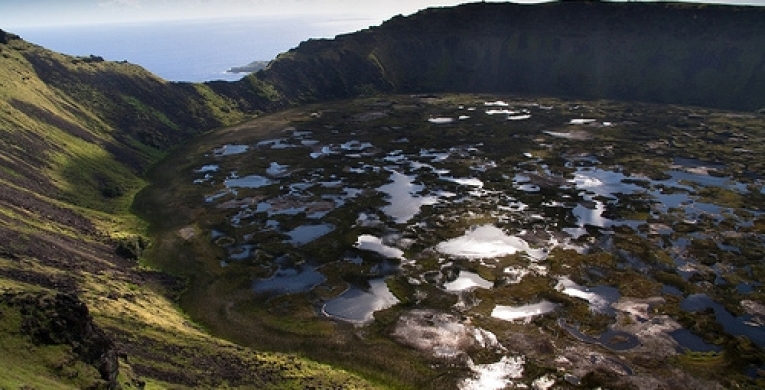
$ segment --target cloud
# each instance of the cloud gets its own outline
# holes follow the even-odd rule
[[[0,27],[11,30],[18,27],[22,29],[37,26],[52,26],[115,23],[135,23],[156,21],[242,17],[266,18],[273,17],[310,16],[318,23],[331,23],[335,21],[353,19],[366,20],[373,24],[377,24],[397,14],[407,15],[428,7],[449,6],[476,0],[392,0],[377,2],[371,7],[370,1],[350,0],[69,0],[65,2],[58,0],[0,0]],[[757,5],[765,5],[765,0],[697,0],[703,2],[710,2]],[[510,0],[520,3],[532,3],[545,2],[550,0]]]
[[[100,0],[98,3],[99,6],[104,7],[124,7],[140,9],[143,8],[140,0]]]

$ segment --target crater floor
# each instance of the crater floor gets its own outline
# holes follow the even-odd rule
[[[158,231],[149,260],[165,269],[191,276],[191,286],[180,302],[194,319],[229,339],[259,348],[302,353],[392,384],[421,387],[495,388],[531,386],[537,388],[588,386],[698,388],[762,383],[765,304],[762,285],[765,251],[765,164],[765,116],[674,106],[499,96],[445,95],[441,96],[388,96],[297,108],[212,133],[185,146],[155,169],[149,202],[143,206]]]

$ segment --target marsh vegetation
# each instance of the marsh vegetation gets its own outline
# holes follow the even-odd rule
[[[764,117],[688,107],[500,96],[446,95],[442,96],[390,96],[301,107],[207,134],[184,146],[152,171],[153,186],[138,196],[136,205],[153,223],[157,243],[149,249],[149,262],[192,279],[180,305],[195,319],[219,335],[258,349],[294,352],[355,371],[382,384],[403,387],[537,385],[582,385],[637,386],[653,383],[691,388],[759,383],[765,341],[761,259],[765,250],[764,168],[755,157],[761,155]],[[451,335],[422,344],[407,336],[421,333]],[[717,378],[696,375],[699,364],[714,366]]]

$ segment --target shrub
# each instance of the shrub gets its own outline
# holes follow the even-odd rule
[[[116,253],[120,256],[127,259],[136,260],[141,257],[142,253],[148,246],[148,240],[141,236],[132,236],[123,238],[117,240]]]

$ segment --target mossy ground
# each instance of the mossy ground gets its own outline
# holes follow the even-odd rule
[[[549,113],[512,124],[501,116],[444,126],[429,124],[427,117],[455,117],[464,112],[458,106],[478,106],[498,96],[387,96],[297,108],[207,134],[186,143],[180,142],[209,129],[248,119],[239,102],[216,93],[222,85],[171,85],[132,65],[61,56],[16,39],[0,45],[0,142],[3,147],[0,168],[0,286],[7,291],[66,291],[81,294],[96,320],[127,354],[119,380],[123,386],[172,387],[336,387],[449,388],[468,373],[464,365],[437,359],[394,342],[389,336],[401,313],[416,306],[451,312],[458,301],[478,304],[464,315],[494,333],[515,353],[528,355],[528,376],[555,371],[555,345],[570,346],[580,354],[594,353],[563,332],[551,317],[541,316],[524,325],[490,318],[491,304],[520,304],[545,299],[561,304],[559,313],[594,334],[612,325],[610,316],[593,314],[587,303],[554,290],[556,276],[567,275],[581,284],[615,286],[624,297],[665,299],[653,312],[671,316],[705,340],[725,349],[719,356],[683,356],[659,361],[674,364],[686,373],[717,372],[726,386],[757,384],[739,368],[763,364],[762,350],[747,340],[727,335],[708,311],[688,313],[680,310],[679,298],[663,292],[661,284],[673,285],[686,295],[705,293],[734,313],[743,313],[742,298],[762,304],[763,206],[763,166],[755,157],[763,154],[762,116],[693,108],[604,101],[569,101],[536,97],[505,97],[511,104],[530,109],[554,107]],[[499,167],[479,174],[488,189],[508,193],[540,214],[532,218],[498,218],[496,209],[509,206],[509,200],[495,197],[469,204],[425,207],[418,218],[432,229],[412,227],[401,234],[417,241],[406,252],[434,282],[420,285],[400,276],[389,281],[390,288],[403,303],[376,313],[373,324],[359,328],[318,315],[320,304],[352,285],[364,285],[382,259],[367,252],[364,267],[338,263],[359,234],[385,234],[381,226],[352,226],[359,212],[379,209],[386,201],[375,189],[386,182],[387,174],[369,172],[351,183],[361,187],[363,195],[324,218],[338,228],[318,242],[297,249],[284,242],[285,234],[230,226],[227,212],[203,203],[207,190],[193,183],[194,172],[216,147],[282,137],[288,127],[312,131],[325,143],[338,144],[360,136],[378,146],[398,146],[405,155],[416,155],[423,149],[454,149],[465,155],[444,165],[455,176],[473,175],[475,164],[493,161]],[[529,259],[509,256],[489,266],[453,259],[455,265],[495,281],[497,288],[454,295],[437,286],[450,271],[439,269],[442,258],[427,249],[476,225],[493,224],[543,242],[549,231],[573,226],[576,221],[549,202],[565,196],[587,207],[605,201],[607,216],[641,222],[634,228],[605,229],[591,226],[573,243],[593,248],[586,254],[555,251],[543,263],[552,273],[527,276],[517,284],[506,283],[501,267],[531,265]],[[681,206],[656,213],[649,198],[616,196],[616,202],[602,196],[585,201],[564,184],[577,168],[595,158],[602,167],[663,181],[674,156],[720,166],[711,176],[726,176],[748,188],[746,193],[682,181],[687,188],[670,190],[694,195],[694,200],[727,209],[718,218],[707,215],[691,218]],[[14,370],[0,375],[0,386],[86,386],[94,380],[92,366],[81,364],[64,345],[40,348],[15,331],[16,316],[11,312],[0,320],[9,349],[3,363]],[[293,261],[322,265],[328,281],[316,290],[282,297],[254,295],[250,283],[273,272],[273,258],[286,254]],[[341,158],[306,159],[305,150],[289,150],[231,157],[220,162],[222,172],[241,169],[241,175],[263,171],[274,160],[293,167],[295,177],[320,168],[327,180],[348,174]],[[262,247],[256,258],[224,268],[225,243],[210,239],[214,229],[241,243],[244,235],[252,233]],[[151,244],[140,262],[114,254],[118,243],[141,237]],[[629,364],[660,379],[672,377],[649,354],[626,355]],[[572,115],[613,122],[618,126],[576,127],[582,137],[566,139],[542,132],[569,132]],[[530,175],[539,192],[518,192],[507,181],[517,169]],[[248,78],[259,99],[273,103],[282,97],[272,85]],[[470,192],[465,187],[423,174],[420,179],[462,196]],[[282,187],[242,190],[239,196],[284,196]],[[699,261],[690,276],[676,269],[684,255]],[[286,229],[302,225],[307,216],[274,218]],[[623,383],[609,375],[582,374],[603,386]],[[497,356],[469,350],[476,362],[491,362]],[[146,176],[142,172],[173,147],[173,151]],[[315,196],[338,196],[339,188],[321,188]],[[444,78],[450,65],[445,59],[436,67]],[[751,292],[740,292],[732,283],[751,286]],[[471,155],[468,149],[479,144],[481,156]],[[672,227],[670,234],[657,233],[662,225]],[[687,239],[687,249],[670,245]]]
[[[576,169],[568,163],[587,164],[587,156],[598,159],[600,167],[615,167],[634,176],[665,180],[673,156],[697,157],[709,142],[724,150],[724,166],[751,163],[751,157],[735,153],[736,142],[721,142],[724,137],[702,140],[689,128],[696,125],[695,115],[703,115],[711,121],[731,115],[675,106],[673,115],[667,115],[660,106],[607,102],[562,101],[557,99],[461,95],[433,97],[387,96],[303,107],[274,114],[200,137],[177,151],[150,173],[149,180],[156,183],[137,196],[135,210],[152,223],[151,235],[157,240],[146,259],[148,264],[190,277],[191,283],[179,302],[187,313],[217,335],[260,349],[294,352],[342,367],[391,387],[432,387],[436,377],[452,386],[459,377],[450,365],[434,364],[429,357],[391,342],[389,335],[401,311],[422,306],[451,312],[458,298],[432,285],[413,285],[404,277],[389,278],[388,285],[402,304],[377,313],[375,323],[359,329],[320,316],[320,305],[366,274],[369,268],[345,265],[341,260],[360,234],[384,234],[380,228],[354,226],[357,214],[384,206],[380,193],[369,192],[322,218],[338,228],[315,243],[297,249],[281,242],[285,236],[258,234],[263,217],[256,215],[240,226],[232,228],[227,221],[230,212],[202,200],[215,189],[194,183],[199,166],[214,162],[224,174],[235,169],[240,176],[263,172],[273,160],[291,167],[293,182],[308,172],[320,171],[327,178],[345,178],[347,187],[375,188],[385,183],[384,176],[371,171],[356,183],[343,160],[331,157],[308,160],[305,147],[275,151],[252,146],[261,140],[287,137],[294,130],[312,132],[311,138],[336,145],[355,139],[411,155],[425,149],[441,150],[479,145],[482,156],[451,160],[445,165],[455,177],[478,174],[470,168],[480,162],[495,161],[500,168],[479,174],[487,187],[508,192],[534,210],[541,210],[542,218],[497,220],[495,200],[424,207],[418,217],[431,228],[409,227],[403,235],[415,241],[404,253],[417,259],[417,272],[438,271],[439,258],[425,250],[474,226],[493,223],[511,231],[552,231],[574,224],[568,215],[544,204],[559,196],[577,197],[554,176],[570,177]],[[556,335],[556,343],[571,344],[552,319],[541,317],[533,321],[541,331],[488,318],[494,304],[524,304],[544,299],[561,304],[559,312],[590,334],[598,334],[614,324],[611,315],[594,315],[586,302],[555,291],[555,275],[568,275],[581,284],[615,286],[622,296],[638,299],[665,297],[661,285],[672,285],[687,294],[703,292],[734,307],[739,296],[678,275],[675,250],[658,243],[702,231],[716,237],[712,223],[692,223],[685,232],[683,209],[656,214],[651,197],[620,195],[594,198],[607,204],[608,218],[643,221],[634,229],[625,225],[605,235],[602,228],[587,227],[587,233],[573,242],[592,248],[586,253],[555,248],[542,263],[551,274],[524,277],[519,284],[505,284],[501,270],[508,266],[529,266],[529,259],[517,256],[498,259],[490,267],[453,258],[458,266],[500,284],[493,289],[469,293],[480,303],[465,314],[508,340],[514,332],[525,332],[530,340]],[[268,262],[286,253],[298,261],[320,264],[329,281],[312,291],[283,297],[259,297],[250,290],[251,282],[274,271]],[[555,106],[538,120],[509,124],[505,118],[486,117],[464,124],[437,126],[427,123],[427,117],[456,117],[466,112],[458,106],[473,107],[502,98],[519,107]],[[211,239],[212,229],[231,237],[229,244],[249,242],[243,236],[255,234],[253,241],[268,255],[220,267],[221,260],[227,261],[226,246]],[[740,193],[695,185],[698,201],[740,210],[760,208],[757,202],[742,206]],[[542,189],[538,192],[517,192],[498,171],[512,177],[515,165],[536,173],[534,180]],[[691,255],[704,261],[697,247],[716,261],[739,262],[720,247],[691,240]],[[244,190],[221,201],[253,196],[263,200],[286,192],[274,186]],[[210,151],[224,144],[250,145],[254,150],[244,154],[210,159]],[[556,138],[541,131],[567,132],[574,128],[590,134],[585,141]],[[618,124],[600,127],[567,125],[572,115]],[[273,217],[287,230],[307,222],[305,214]],[[553,370],[553,360],[537,345],[531,354],[535,365]],[[731,179],[759,188],[751,173],[725,171]],[[747,382],[727,362],[718,368],[736,383]],[[695,331],[710,336],[708,342],[725,343],[728,337],[714,329]],[[762,247],[755,225],[735,227],[756,239],[749,246]],[[645,233],[661,224],[676,228],[671,237]],[[723,277],[756,284],[752,276],[736,271]],[[440,181],[437,185],[460,195],[467,193],[466,188]],[[666,314],[681,316],[677,303],[661,306]],[[422,174],[419,179],[426,184],[439,178]],[[192,237],[181,237],[181,228],[196,232]],[[650,370],[637,356],[631,363]],[[333,190],[316,188],[317,194],[331,194]],[[354,166],[372,162],[361,157]],[[745,118],[734,126],[750,126]],[[365,256],[365,261],[380,261],[373,256]],[[686,313],[689,319],[701,315]]]

